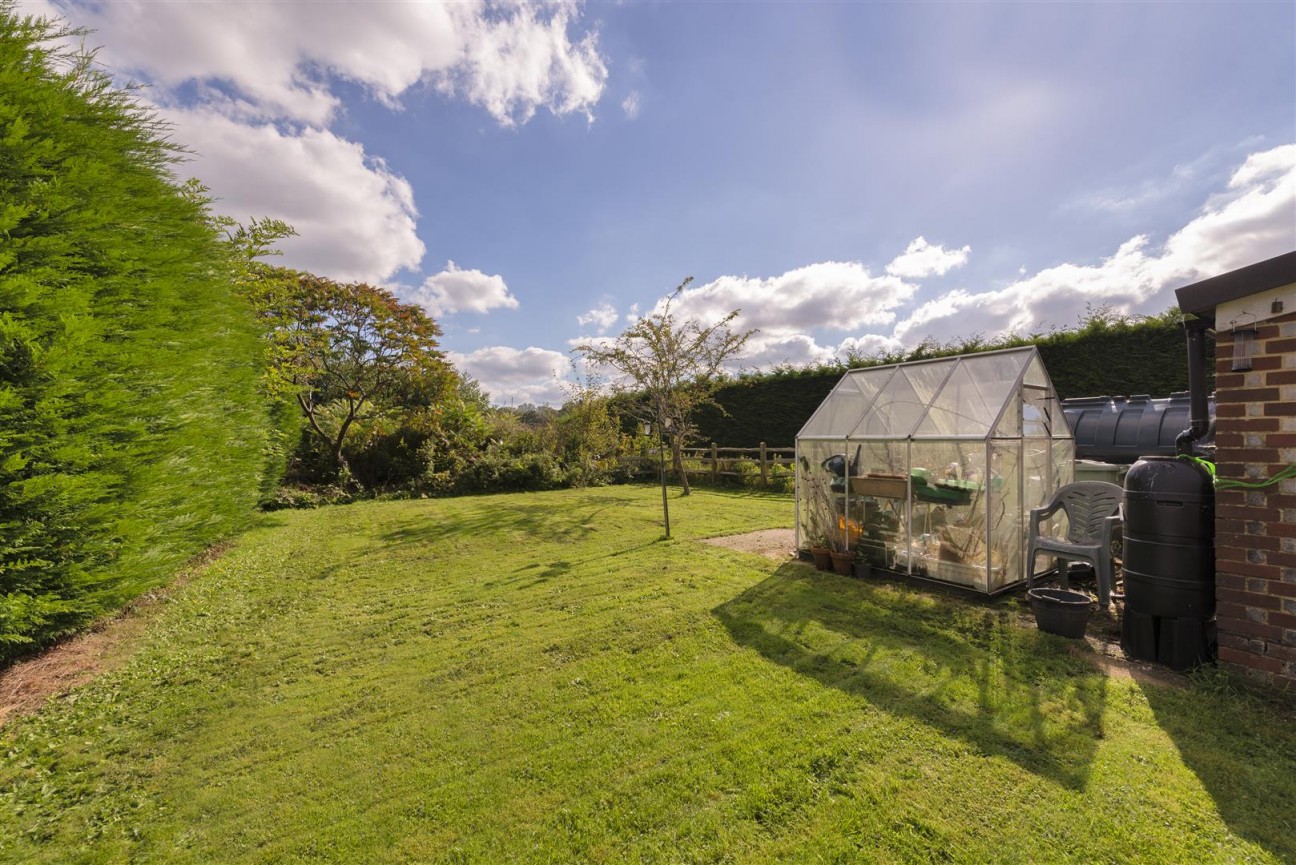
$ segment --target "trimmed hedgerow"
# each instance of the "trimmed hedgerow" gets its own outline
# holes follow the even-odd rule
[[[152,115],[91,66],[90,57],[57,49],[62,31],[49,22],[19,17],[11,3],[0,3],[0,417],[0,662],[30,651],[169,578],[185,560],[238,527],[255,506],[267,465],[269,413],[258,391],[259,338],[256,322],[232,291],[228,256],[199,201],[176,185],[168,170],[179,156]]]

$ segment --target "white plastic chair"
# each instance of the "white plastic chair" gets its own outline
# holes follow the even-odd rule
[[[1121,522],[1122,488],[1114,484],[1097,481],[1084,481],[1065,485],[1059,488],[1046,506],[1030,510],[1029,541],[1027,563],[1027,587],[1033,587],[1036,554],[1043,553],[1053,556],[1057,561],[1058,573],[1063,587],[1067,587],[1067,561],[1086,561],[1093,565],[1097,578],[1100,605],[1105,609],[1109,606],[1113,575],[1111,547],[1114,534]],[[1040,535],[1041,523],[1060,509],[1066,512],[1069,525],[1065,539]]]

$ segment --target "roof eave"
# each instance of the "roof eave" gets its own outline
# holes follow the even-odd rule
[[[1217,305],[1283,286],[1296,283],[1296,250],[1260,262],[1184,286],[1174,291],[1182,312],[1213,320]]]

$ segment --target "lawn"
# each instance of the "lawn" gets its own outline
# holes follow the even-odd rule
[[[114,671],[0,732],[0,860],[15,862],[1053,862],[1275,862],[1296,860],[1296,734],[1290,717],[1208,679],[1187,689],[1104,676],[1063,641],[1018,625],[1018,604],[953,601],[896,585],[845,579],[699,543],[696,538],[791,525],[788,497],[700,491],[672,502],[673,541],[660,538],[660,493],[648,486],[382,503],[274,514],[168,597]]]

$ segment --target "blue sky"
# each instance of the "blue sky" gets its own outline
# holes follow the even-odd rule
[[[30,0],[24,11],[52,12],[96,31],[87,41],[116,75],[138,82],[195,155],[181,172],[202,178],[236,219],[269,214],[289,220],[302,235],[284,245],[285,263],[336,278],[380,283],[429,308],[446,330],[442,346],[500,402],[559,402],[572,342],[616,334],[690,274],[696,279],[678,308],[705,319],[741,307],[741,323],[759,328],[744,365],[799,364],[935,339],[1073,324],[1089,304],[1140,314],[1169,308],[1175,286],[1296,248],[1296,3],[750,3],[485,4],[113,2],[96,5]]]

